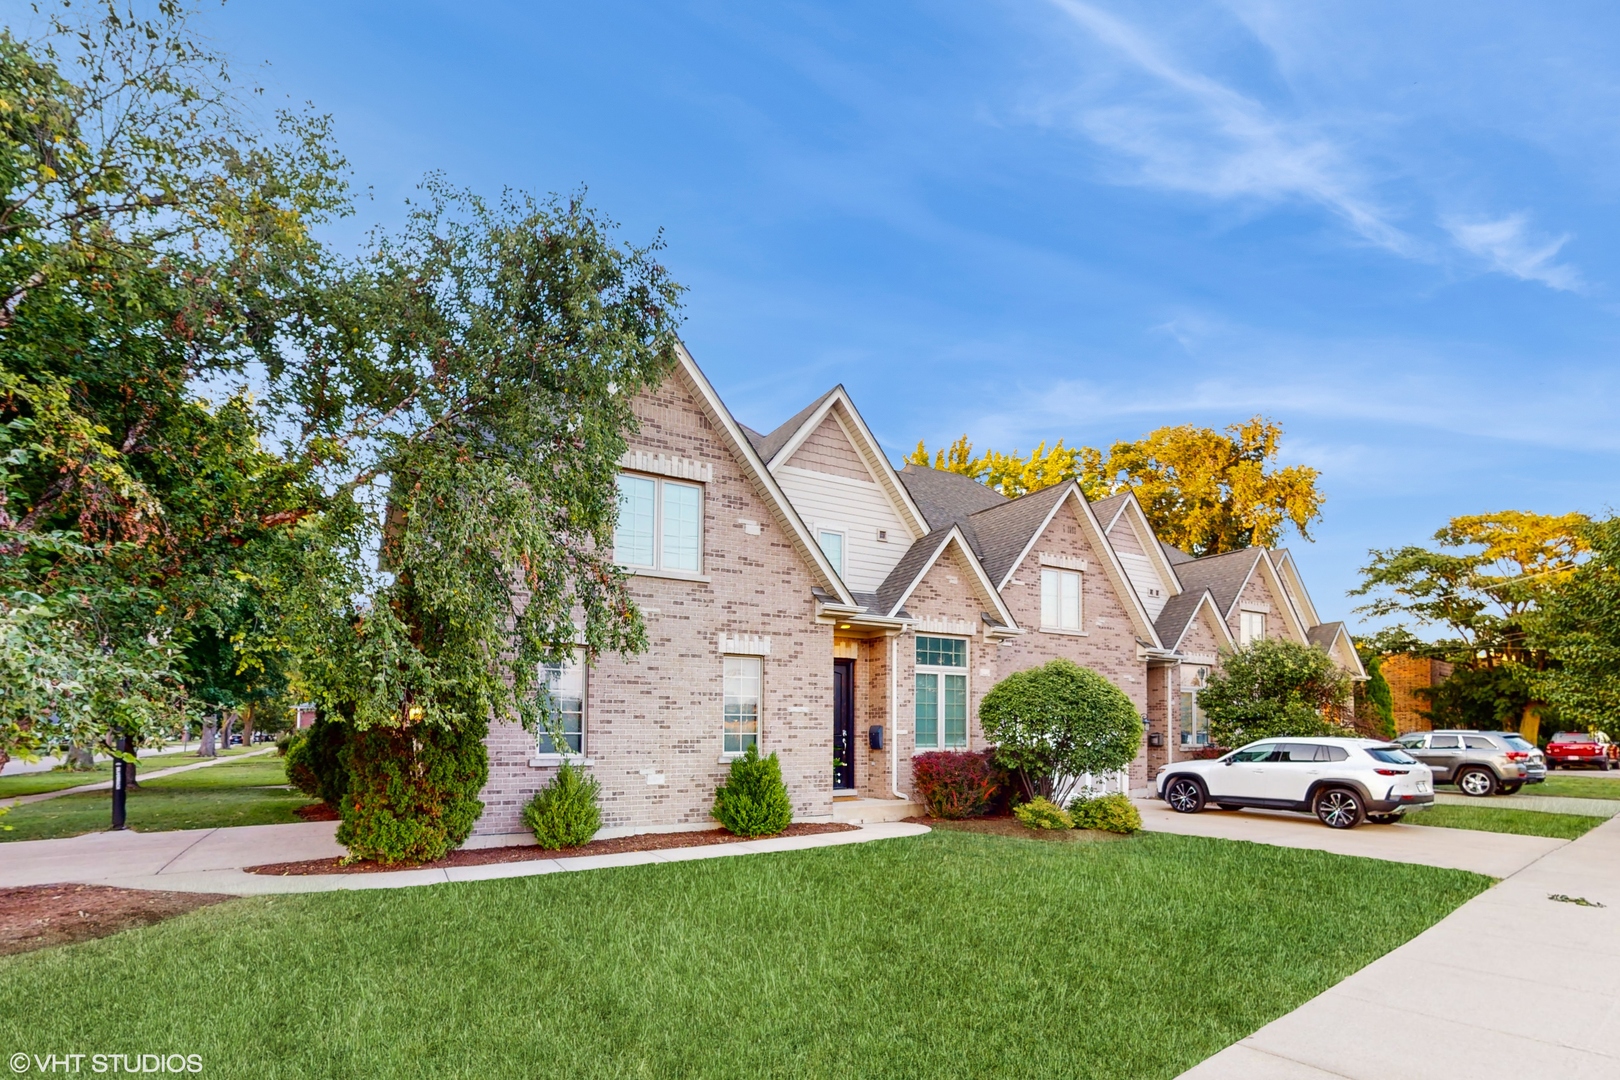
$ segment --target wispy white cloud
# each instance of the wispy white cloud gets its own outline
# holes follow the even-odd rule
[[[1308,123],[1281,117],[1261,103],[1208,76],[1174,62],[1161,47],[1131,25],[1081,0],[1053,0],[1055,7],[1168,93],[1082,108],[1077,121],[1090,138],[1135,160],[1140,180],[1151,185],[1223,199],[1247,197],[1270,201],[1298,198],[1326,207],[1366,240],[1405,256],[1421,256],[1425,245],[1396,225],[1366,190],[1365,180],[1334,140]]]
[[[1558,254],[1571,237],[1566,234],[1547,241],[1532,236],[1526,213],[1522,212],[1495,219],[1447,220],[1444,225],[1456,243],[1466,251],[1489,262],[1494,269],[1523,280],[1538,281],[1556,289],[1580,292],[1584,287],[1579,271],[1569,264],[1556,262]]]

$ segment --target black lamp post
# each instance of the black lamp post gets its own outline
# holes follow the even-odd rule
[[[114,766],[112,797],[112,830],[117,831],[126,829],[126,803],[128,783],[128,773],[132,766],[121,756],[131,753],[131,740],[129,734],[125,733],[120,735],[117,746],[122,755],[115,759]]]

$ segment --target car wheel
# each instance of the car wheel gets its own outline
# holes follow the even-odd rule
[[[1483,797],[1495,794],[1497,787],[1496,777],[1486,769],[1472,768],[1459,773],[1456,783],[1463,793],[1473,797]]]
[[[1404,816],[1404,812],[1396,812],[1392,813],[1368,813],[1366,819],[1369,823],[1376,824],[1392,824],[1399,823]]]
[[[1203,787],[1197,780],[1187,777],[1178,777],[1170,781],[1165,792],[1166,802],[1176,811],[1182,813],[1197,813],[1204,808],[1206,797]]]
[[[1350,789],[1335,787],[1324,789],[1317,794],[1312,802],[1315,814],[1326,826],[1337,829],[1349,829],[1361,824],[1365,818],[1364,808],[1358,794]]]
[[[1512,795],[1518,792],[1524,786],[1519,782],[1502,784],[1501,791],[1503,795]]]

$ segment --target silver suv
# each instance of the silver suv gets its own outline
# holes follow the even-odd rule
[[[1482,797],[1497,794],[1514,794],[1526,784],[1542,782],[1546,776],[1545,764],[1538,751],[1515,733],[1450,730],[1428,732],[1414,732],[1400,737],[1397,741],[1409,754],[1429,767],[1436,783],[1453,784],[1469,796]]]

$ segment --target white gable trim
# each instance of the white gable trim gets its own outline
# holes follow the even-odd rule
[[[1126,607],[1138,636],[1156,648],[1162,647],[1156,630],[1106,534],[1075,481],[1065,481],[1069,489],[1054,504],[1007,571],[997,588],[998,592],[1009,584],[1014,574],[1026,561],[1060,509],[1071,502],[1075,505],[1083,528],[1090,532],[1092,547],[1104,556],[1103,567],[1115,588],[1116,594],[1126,601]]]
[[[1174,644],[1167,646],[1173,651],[1179,651],[1194,621],[1202,617],[1217,638],[1217,648],[1222,643],[1228,646],[1235,645],[1230,629],[1220,613],[1210,590],[1205,588],[1195,609],[1182,628],[1178,637]]]
[[[939,560],[945,551],[954,545],[962,552],[964,558],[980,588],[983,599],[990,603],[1003,626],[1010,629],[1017,629],[1017,623],[977,558],[967,544],[959,526],[953,525],[947,535],[886,614],[891,617],[902,608],[923,579]]]
[[[1338,660],[1341,666],[1352,673],[1352,678],[1364,680],[1370,677],[1361,661],[1346,627],[1341,623],[1327,649],[1328,654]],[[1335,656],[1336,651],[1341,655]]]
[[[1263,568],[1263,575],[1267,581],[1268,589],[1276,596],[1281,598],[1280,606],[1286,623],[1297,641],[1304,644],[1309,644],[1307,629],[1282,585],[1282,581],[1271,561],[1268,552],[1262,548],[1252,550],[1259,552],[1244,580],[1240,585],[1229,609],[1224,615],[1228,620],[1242,605],[1242,595],[1257,568]]]
[[[680,369],[692,383],[735,457],[758,484],[767,504],[771,508],[802,558],[820,579],[819,584],[845,604],[856,607],[856,601],[811,536],[810,532],[725,405],[683,344],[677,340],[676,349]]]
[[[1315,626],[1322,622],[1306,590],[1295,559],[1288,553],[1284,552],[1274,560],[1274,565],[1279,575],[1285,582],[1285,594],[1290,602],[1294,605],[1301,622],[1308,626]]]
[[[830,413],[878,484],[886,493],[901,519],[911,531],[911,540],[917,540],[932,531],[921,511],[898,478],[886,455],[854,405],[841,383],[834,388],[820,406],[809,416],[766,464],[773,473],[787,463]]]
[[[1130,512],[1126,525],[1134,529],[1139,543],[1167,588],[1167,596],[1177,595],[1184,590],[1173,566],[1165,556],[1163,549],[1134,492],[1127,492],[1127,497],[1108,528],[1112,529],[1122,516]]]

